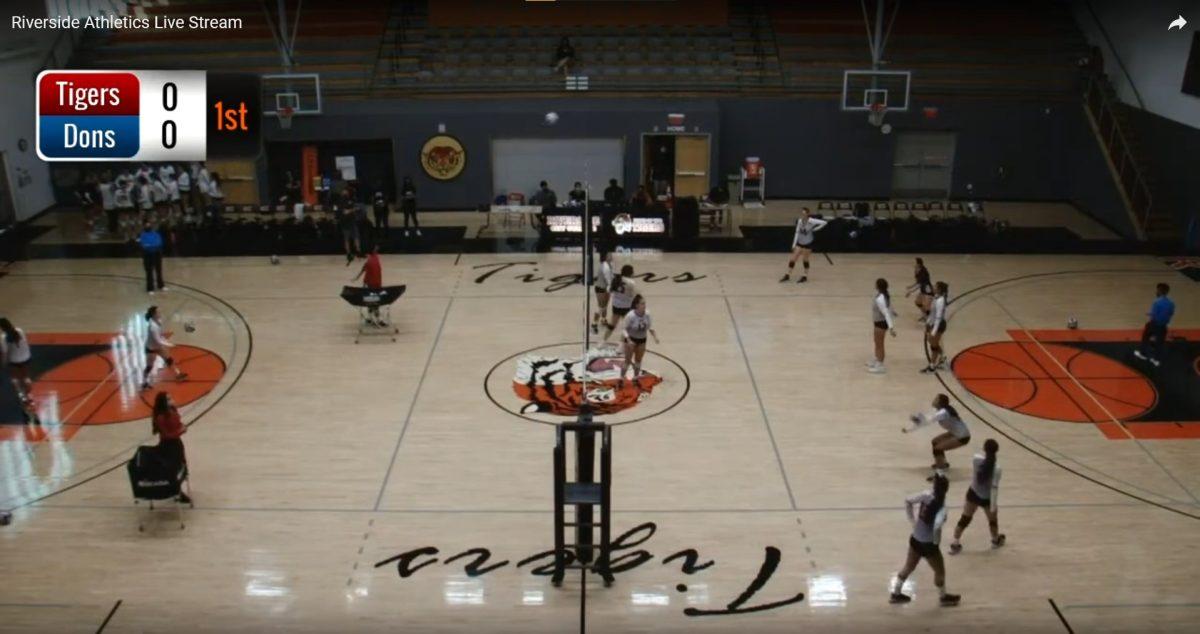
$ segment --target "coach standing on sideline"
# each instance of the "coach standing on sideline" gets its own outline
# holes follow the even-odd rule
[[[1167,329],[1175,310],[1174,302],[1167,296],[1170,289],[1167,283],[1158,283],[1156,289],[1156,298],[1152,305],[1148,314],[1149,320],[1144,327],[1140,347],[1134,351],[1134,355],[1139,359],[1149,362],[1156,367],[1160,366],[1160,361],[1167,333]]]
[[[146,222],[138,239],[142,252],[142,257],[146,278],[146,289],[148,293],[165,290],[162,271],[163,243],[163,237],[150,222]]]

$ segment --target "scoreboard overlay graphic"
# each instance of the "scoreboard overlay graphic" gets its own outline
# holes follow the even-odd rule
[[[249,74],[193,71],[99,70],[48,70],[38,74],[36,96],[36,143],[38,156],[45,161],[199,161],[219,157],[256,157],[260,151],[261,117],[259,77]]]

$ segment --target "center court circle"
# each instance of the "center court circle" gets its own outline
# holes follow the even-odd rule
[[[636,379],[628,375],[623,383],[619,380],[623,359],[621,347],[614,343],[592,345],[585,358],[582,342],[545,345],[518,352],[499,361],[489,370],[484,379],[484,391],[490,401],[505,412],[531,422],[553,425],[574,420],[586,399],[598,419],[611,425],[636,423],[662,414],[677,406],[690,392],[690,377],[681,365],[672,359],[648,349],[643,362],[643,374]],[[585,368],[588,378],[586,389],[582,380]]]

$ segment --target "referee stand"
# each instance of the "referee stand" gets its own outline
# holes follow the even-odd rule
[[[556,443],[553,453],[554,475],[554,549],[555,555],[552,583],[559,588],[568,569],[590,570],[602,576],[606,587],[612,585],[614,578],[609,568],[611,537],[611,488],[612,474],[611,451],[611,427],[602,422],[593,422],[591,413],[585,410],[575,423],[562,423],[556,426]],[[575,460],[575,480],[568,480],[567,465],[568,443],[573,445]],[[599,450],[600,473],[599,480],[595,479],[596,435],[602,439]],[[574,515],[569,522],[565,512],[569,506],[574,508]],[[574,527],[574,542],[569,541],[569,531]],[[599,545],[595,543],[595,529],[599,529]]]

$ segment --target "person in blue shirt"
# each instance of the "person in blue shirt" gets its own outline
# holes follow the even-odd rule
[[[1149,362],[1157,368],[1160,364],[1160,358],[1165,342],[1168,326],[1173,316],[1175,309],[1174,302],[1168,298],[1170,287],[1165,283],[1158,283],[1156,290],[1156,299],[1152,304],[1148,314],[1149,320],[1144,327],[1140,347],[1133,352],[1137,358]]]
[[[148,293],[165,290],[162,271],[162,259],[164,242],[162,235],[147,221],[138,239],[142,252],[142,257],[146,278],[146,289]]]

